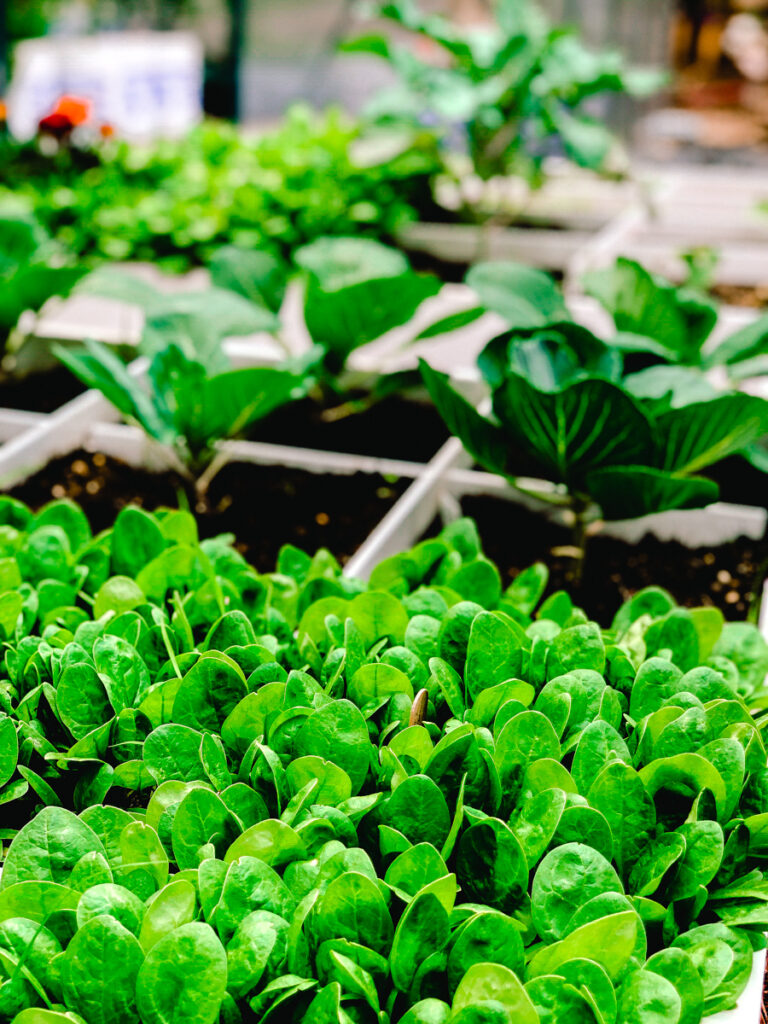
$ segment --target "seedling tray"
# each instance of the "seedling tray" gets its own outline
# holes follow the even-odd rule
[[[281,545],[288,543],[313,551],[326,546],[344,563],[407,487],[412,477],[393,472],[383,476],[372,464],[368,471],[342,461],[337,467],[301,465],[297,456],[270,451],[270,446],[251,446],[246,442],[237,446],[230,461],[212,482],[205,501],[195,507],[201,538],[230,532],[238,538],[238,548],[259,571],[272,571]],[[183,505],[187,497],[183,481],[175,471],[161,470],[151,457],[141,459],[145,444],[142,434],[117,425],[111,432],[102,425],[86,439],[86,447],[59,457],[9,493],[37,508],[53,498],[70,497],[82,507],[95,531],[109,527],[125,504],[136,504],[153,511],[156,507]]]
[[[686,167],[668,173],[649,206],[638,206],[636,215],[620,215],[576,252],[568,268],[568,278],[575,285],[584,270],[609,265],[619,256],[636,259],[653,271],[677,281],[682,280],[686,270],[681,254],[696,247],[710,247],[716,250],[719,258],[714,273],[714,285],[755,287],[768,282],[768,213],[760,211],[759,204],[768,197],[764,176],[754,172]]]
[[[622,218],[629,210],[643,209],[647,195],[653,193],[659,175],[654,171],[642,173],[650,184],[641,183],[637,180],[609,181],[567,166],[561,169],[555,169],[543,189],[515,202],[513,181],[507,189],[503,180],[495,180],[486,184],[471,182],[462,191],[482,200],[482,209],[489,222],[482,226],[455,222],[410,224],[401,233],[398,240],[406,249],[445,263],[468,264],[480,259],[521,261],[530,265],[553,271],[563,271],[582,248],[617,219]],[[514,225],[508,226],[513,219],[517,203],[520,207]]]

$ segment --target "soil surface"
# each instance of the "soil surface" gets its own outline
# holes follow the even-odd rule
[[[545,561],[551,571],[548,593],[565,588],[586,612],[603,626],[608,626],[621,604],[635,592],[649,585],[657,585],[668,589],[679,603],[686,606],[713,605],[721,609],[727,619],[744,620],[749,612],[751,595],[765,575],[768,557],[768,542],[742,539],[721,546],[691,550],[676,542],[663,542],[647,535],[638,546],[600,536],[589,539],[586,566],[582,582],[578,586],[572,579],[573,561],[566,552],[557,551],[572,544],[570,532],[539,515],[499,498],[475,496],[462,499],[462,512],[476,520],[486,555],[499,565],[505,586],[521,570],[537,560]],[[433,524],[430,533],[438,532],[441,524]]]
[[[251,433],[251,440],[416,462],[429,462],[450,434],[432,404],[392,396],[361,412],[334,421],[324,417],[322,408],[309,398],[278,409],[265,419],[257,423]]]
[[[84,391],[82,383],[64,366],[47,371],[28,375],[22,378],[0,378],[0,407],[34,412],[49,413],[55,411],[67,402],[76,397]]]
[[[342,562],[347,561],[407,487],[409,479],[385,480],[382,476],[359,473],[347,476],[331,476],[282,467],[234,463],[226,466],[214,480],[209,491],[209,510],[196,510],[200,533],[203,538],[226,532],[235,533],[238,549],[260,572],[273,571],[279,547],[289,542],[313,554],[320,547],[328,547]],[[129,466],[104,454],[79,451],[53,461],[29,480],[8,492],[36,509],[53,498],[70,497],[82,506],[95,532],[111,526],[118,511],[127,504],[136,504],[151,510],[163,505],[177,507],[185,501],[182,480],[173,473],[155,474]]]

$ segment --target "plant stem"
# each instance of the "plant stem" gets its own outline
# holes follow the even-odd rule
[[[195,505],[198,510],[208,509],[208,491],[213,480],[229,461],[230,456],[225,448],[221,448],[203,471],[193,479],[194,487]]]
[[[573,581],[580,586],[582,581],[586,552],[589,502],[577,497],[573,501],[572,511],[574,519],[573,528],[573,545],[577,553],[574,559]]]
[[[378,399],[371,395],[369,395],[364,398],[356,399],[351,399],[336,406],[323,409],[321,413],[321,418],[323,422],[331,423],[340,421],[363,412],[371,408],[377,403]]]

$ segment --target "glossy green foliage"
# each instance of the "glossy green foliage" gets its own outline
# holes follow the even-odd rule
[[[481,416],[453,387],[447,377],[422,362],[422,376],[445,422],[482,466],[546,501],[571,507],[582,518],[592,502],[605,519],[627,519],[672,509],[702,507],[718,499],[719,486],[705,475],[708,469],[729,456],[746,455],[761,469],[768,428],[768,402],[763,398],[714,388],[702,371],[716,364],[722,348],[735,345],[736,336],[705,356],[700,348],[714,324],[715,307],[698,294],[661,283],[636,264],[620,260],[615,269],[591,275],[592,288],[614,312],[619,333],[607,342],[572,320],[558,286],[547,274],[514,264],[477,264],[466,277],[484,308],[505,317],[511,328],[488,343],[477,361],[491,393],[492,416]],[[765,324],[748,330],[754,347],[764,347]],[[653,365],[634,370],[632,358],[639,354]]]
[[[717,320],[718,306],[694,280],[677,287],[631,260],[620,258],[613,267],[591,271],[583,278],[586,292],[597,299],[612,317],[617,331],[615,345],[629,353],[643,353],[654,364],[705,370],[723,366],[733,380],[764,373],[768,367],[768,318],[762,317],[713,345],[709,341]],[[664,380],[657,369],[655,374],[636,378],[635,387],[650,387],[654,377]],[[687,376],[679,371],[675,377],[670,370],[666,373],[671,385],[676,379],[683,382]]]
[[[283,548],[274,573],[255,574],[223,537],[198,543],[194,520],[181,512],[124,509],[111,529],[94,538],[80,510],[56,501],[36,514],[6,497],[0,501],[0,612],[5,648],[0,686],[0,785],[6,845],[0,888],[0,990],[4,1015],[18,1024],[138,1024],[238,1021],[549,1024],[553,1022],[688,1024],[737,1002],[768,923],[763,868],[768,852],[766,752],[760,730],[768,647],[754,626],[726,623],[710,610],[678,608],[668,593],[654,587],[635,595],[606,630],[590,622],[563,592],[548,595],[548,571],[537,564],[504,588],[469,519],[378,565],[367,585],[344,577],[331,555]]]

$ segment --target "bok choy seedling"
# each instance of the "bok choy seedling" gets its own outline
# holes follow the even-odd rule
[[[702,473],[722,459],[745,451],[768,434],[768,402],[761,398],[714,389],[702,376],[686,376],[684,383],[666,381],[658,388],[639,389],[635,375],[624,374],[624,352],[571,320],[557,286],[547,275],[529,268],[502,264],[476,266],[468,277],[487,307],[503,314],[514,327],[487,344],[478,363],[491,392],[491,415],[482,415],[453,388],[446,376],[421,363],[426,386],[446,423],[480,465],[553,506],[566,508],[573,524],[578,574],[581,570],[588,528],[592,520],[633,518],[666,510],[702,507],[718,499],[718,485]],[[521,457],[534,465],[534,472],[520,472]]]
[[[146,381],[132,374],[117,355],[104,345],[89,341],[83,351],[57,347],[58,358],[88,387],[98,389],[129,421],[141,427],[150,439],[167,449],[173,465],[187,482],[193,506],[204,501],[209,484],[228,458],[219,443],[237,435],[281,405],[304,394],[309,380],[298,362],[276,366],[256,366],[233,369],[221,345],[225,334],[276,326],[275,315],[230,292],[214,290],[173,297],[151,306],[145,326],[142,347],[149,361]]]

